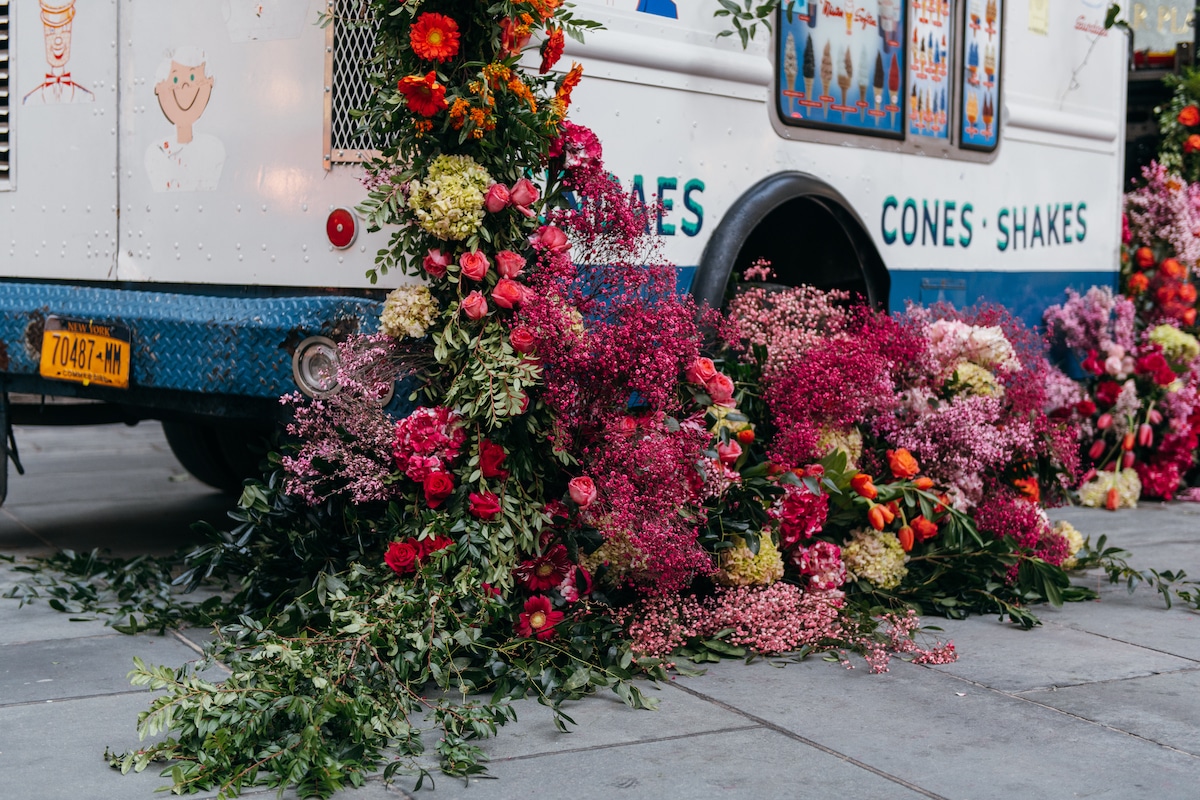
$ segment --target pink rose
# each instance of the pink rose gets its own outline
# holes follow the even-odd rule
[[[510,192],[510,200],[512,205],[525,216],[532,218],[535,213],[528,207],[540,198],[540,189],[528,179],[522,178],[515,182]]]
[[[435,278],[442,278],[446,273],[447,268],[451,262],[451,258],[449,254],[444,254],[440,249],[431,249],[423,259],[422,265],[427,274]]]
[[[732,406],[733,402],[733,397],[734,385],[731,379],[722,373],[718,372],[709,381],[705,383],[705,387],[713,402],[718,405]]]
[[[597,491],[593,481],[590,477],[584,476],[571,479],[568,484],[568,491],[571,499],[581,508],[586,508],[592,504],[596,499],[597,495]]]
[[[499,212],[506,208],[510,202],[510,194],[507,188],[503,184],[495,183],[488,190],[485,197],[485,207],[487,211],[494,214]]]
[[[570,244],[566,235],[562,230],[552,225],[547,225],[539,228],[529,239],[530,245],[539,250],[548,250],[554,252],[561,252],[570,248]]]
[[[491,297],[496,304],[503,308],[510,309],[524,300],[525,294],[522,285],[507,278],[501,278],[494,287]]]
[[[536,340],[532,332],[527,328],[518,326],[512,329],[510,333],[510,342],[515,351],[522,354],[526,354],[532,352],[536,346]]]
[[[464,277],[474,281],[482,281],[487,274],[490,264],[488,257],[478,250],[473,250],[462,253],[459,258],[459,263]]]
[[[472,320],[478,320],[486,316],[489,310],[486,300],[482,294],[478,290],[470,292],[461,302],[460,308],[467,317]]]
[[[699,357],[689,366],[685,372],[685,378],[689,383],[699,385],[705,385],[719,374],[714,363],[711,359],[703,357]]]
[[[495,261],[499,274],[504,278],[515,279],[520,275],[526,263],[526,259],[514,252],[509,250],[503,250],[495,254]]]
[[[730,466],[739,459],[742,454],[742,449],[739,443],[735,440],[731,440],[727,443],[718,443],[716,447],[716,451],[721,462]]]

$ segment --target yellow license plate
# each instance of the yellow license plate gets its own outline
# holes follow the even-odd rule
[[[46,378],[119,388],[129,388],[131,340],[129,330],[124,326],[52,316],[46,318],[39,369],[40,375]]]

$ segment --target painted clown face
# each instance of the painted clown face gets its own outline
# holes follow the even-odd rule
[[[210,99],[213,86],[213,78],[206,75],[206,64],[186,65],[172,61],[168,77],[156,84],[154,90],[163,113],[169,121],[176,125],[180,143],[191,141],[191,126],[202,114]]]
[[[71,23],[59,26],[44,25],[44,37],[46,61],[51,68],[60,68],[65,66],[70,59],[71,43]]]

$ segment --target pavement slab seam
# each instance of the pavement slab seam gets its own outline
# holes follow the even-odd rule
[[[1086,633],[1104,639],[1161,654],[1166,655],[1200,664],[1200,659],[1154,647],[1102,633],[1072,626],[1064,623],[1055,622],[1051,623],[1052,627]]]
[[[734,733],[761,729],[765,726],[759,724],[753,724],[667,736],[646,738],[622,742],[615,742],[575,748],[569,748],[494,759],[492,763],[512,762],[557,755],[588,752],[655,743],[692,739],[698,737],[719,734]]]
[[[1064,689],[1091,686],[1114,685],[1127,681],[1142,680],[1149,677],[1164,675],[1184,674],[1200,672],[1200,666],[1195,667],[1183,668],[1173,670],[1149,671],[1143,674],[1133,675],[1074,683],[1061,683],[1018,690],[1009,693],[996,689],[997,691],[1019,697],[1027,693],[1046,693]]]
[[[1086,717],[1036,700],[1016,693],[1008,692],[953,674],[943,672],[941,673],[961,682],[989,692],[1033,705],[1105,730],[1124,735],[1190,758],[1200,760],[1200,754],[1190,752],[1145,736]],[[1145,675],[1137,677],[1145,678],[1151,675]]]
[[[874,766],[808,738],[775,723],[698,691],[676,683],[671,683],[670,686],[707,702],[726,711],[739,715],[754,722],[759,726],[832,756],[840,760],[933,800],[950,800],[944,796],[933,792]]]
[[[23,707],[47,705],[52,704],[59,705],[73,701],[118,697],[124,696],[146,694],[151,690],[144,689],[133,689],[116,692],[106,692],[77,695],[47,699],[28,700],[9,703],[0,703],[0,710]]]

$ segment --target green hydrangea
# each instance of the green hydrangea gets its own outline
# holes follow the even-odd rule
[[[950,382],[950,387],[953,391],[980,396],[1003,396],[1004,388],[998,383],[993,373],[984,367],[971,362],[962,362],[956,366]]]
[[[485,194],[493,181],[487,171],[468,155],[441,155],[433,160],[424,181],[411,181],[409,188],[408,205],[420,227],[441,240],[465,240],[478,229],[483,219]]]
[[[722,551],[721,568],[718,579],[722,584],[739,586],[760,585],[769,585],[782,578],[784,573],[783,557],[770,536],[765,534],[759,537],[758,553],[754,554],[742,537],[737,536],[733,537],[734,547]]]
[[[905,553],[896,535],[890,532],[879,532],[867,529],[860,529],[852,532],[851,539],[842,549],[842,559],[849,573],[859,579],[864,579],[882,589],[892,589],[898,587],[907,573]]]
[[[429,289],[423,285],[410,285],[396,288],[386,297],[380,320],[380,330],[387,335],[398,338],[406,336],[414,338],[422,338],[437,318],[438,307]]]
[[[1180,366],[1187,364],[1200,357],[1200,342],[1193,336],[1171,325],[1163,324],[1150,331],[1149,340],[1162,348],[1164,356],[1174,365]]]

